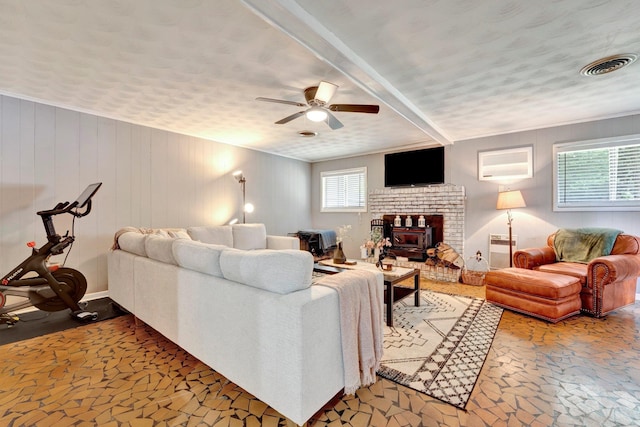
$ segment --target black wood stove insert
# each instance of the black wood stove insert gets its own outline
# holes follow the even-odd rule
[[[412,219],[412,226],[403,226],[397,227],[393,225],[396,215],[383,215],[384,227],[384,236],[389,238],[392,244],[390,251],[393,255],[407,258],[414,261],[425,261],[427,258],[427,249],[434,247],[438,242],[442,242],[443,236],[443,215],[423,215],[426,221],[426,227],[418,227],[418,220],[421,215],[409,215]],[[402,220],[402,224],[406,224],[406,219],[407,215],[400,215]]]

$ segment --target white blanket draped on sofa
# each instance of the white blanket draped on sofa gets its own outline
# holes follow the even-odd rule
[[[383,353],[383,319],[384,289],[378,285],[375,275],[368,271],[358,270],[344,271],[338,275],[327,275],[319,280],[314,284],[334,288],[339,295],[341,336],[344,368],[345,386],[344,392],[348,395],[353,394],[361,387],[373,384],[376,380],[376,373],[379,368]]]

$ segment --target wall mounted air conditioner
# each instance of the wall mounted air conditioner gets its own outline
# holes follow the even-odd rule
[[[527,146],[500,150],[495,150],[478,152],[478,179],[481,181],[499,181],[529,178],[533,177],[533,162],[532,158],[533,150],[532,146]]]
[[[508,234],[489,234],[489,264],[491,269],[509,268],[509,238]],[[512,234],[512,252],[515,253],[517,246],[517,236]]]

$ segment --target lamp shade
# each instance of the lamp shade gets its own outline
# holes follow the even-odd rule
[[[498,197],[496,209],[499,210],[519,208],[526,207],[526,205],[522,195],[519,190],[513,190],[507,191],[499,192]]]
[[[233,171],[232,176],[239,182],[243,182],[244,178],[243,172],[240,170],[238,170],[234,172]]]

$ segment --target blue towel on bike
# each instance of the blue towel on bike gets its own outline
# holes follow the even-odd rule
[[[320,238],[320,249],[326,250],[336,246],[336,232],[333,230],[311,229],[307,229],[303,230],[300,230],[299,233],[310,234],[318,234]]]

